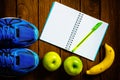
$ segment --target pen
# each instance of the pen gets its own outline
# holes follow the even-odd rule
[[[75,52],[80,45],[87,39],[90,35],[102,25],[102,22],[98,22],[91,30],[79,43],[72,49],[72,52]]]

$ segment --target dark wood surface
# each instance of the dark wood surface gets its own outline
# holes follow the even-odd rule
[[[102,45],[100,49],[96,59],[94,62],[88,60],[79,56],[80,59],[82,59],[84,67],[83,66],[83,71],[78,75],[73,77],[66,74],[63,68],[63,63],[61,66],[58,70],[53,72],[49,72],[46,70],[44,68],[42,64],[42,59],[46,52],[53,51],[58,52],[62,59],[63,62],[67,57],[74,55],[76,54],[72,54],[59,48],[44,42],[39,40],[37,41],[29,47],[28,48],[34,51],[39,54],[40,60],[41,63],[40,63],[37,69],[30,73],[26,75],[20,77],[14,78],[0,77],[0,80],[120,80],[120,49],[119,51],[120,45],[120,4],[120,0],[55,0],[59,2],[75,9],[83,12],[89,15],[97,18],[109,23],[109,27],[105,37],[102,43]],[[19,17],[28,21],[36,25],[39,30],[39,34],[41,34],[43,28],[47,17],[51,6],[53,1],[56,1],[54,0],[0,0],[0,18],[5,17]],[[89,76],[85,74],[85,71],[91,67],[97,64],[104,59],[104,50],[102,47],[105,44],[103,43],[107,43],[113,47],[115,51],[115,60],[112,66],[107,70],[101,74],[93,76]]]

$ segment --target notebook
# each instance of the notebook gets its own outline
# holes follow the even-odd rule
[[[51,9],[49,14],[42,32],[40,38],[40,40],[44,41],[61,48],[76,54],[86,58],[90,60],[94,61],[99,50],[99,48],[105,35],[106,31],[108,27],[108,23],[105,22],[90,16],[86,14],[71,8],[57,2],[54,2],[52,5]]]

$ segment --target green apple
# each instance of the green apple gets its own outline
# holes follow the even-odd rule
[[[64,68],[66,73],[72,76],[76,76],[76,75],[80,74],[81,70],[82,72],[83,66],[82,61],[76,56],[71,56],[67,58],[64,62]]]
[[[58,69],[61,65],[62,61],[59,55],[58,54],[58,53],[52,51],[47,53],[46,53],[44,57],[43,58],[43,66],[49,71],[54,71]]]

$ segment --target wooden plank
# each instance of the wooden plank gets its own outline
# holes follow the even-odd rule
[[[38,0],[17,0],[17,17],[19,17],[26,20],[30,22],[36,26],[38,29]],[[36,74],[37,76],[37,70],[34,71],[30,73],[30,74],[20,78],[20,80],[37,80]],[[29,47],[28,48],[32,50],[37,53],[38,53],[38,41],[37,41],[34,43]]]
[[[30,22],[36,26],[38,29],[38,0],[33,0],[35,1],[31,0],[27,1],[28,0],[17,0],[17,17],[19,17],[26,20]],[[29,47],[29,48],[38,53],[38,41],[37,41],[33,44]]]
[[[5,17],[16,17],[16,0],[11,0],[13,1],[9,0],[0,0],[0,18]]]
[[[53,2],[55,1],[53,0],[48,0],[50,1],[46,0],[40,0],[39,3],[39,28],[40,34],[41,34],[44,27],[44,25],[48,16],[49,12]],[[52,45],[42,41],[40,41],[39,46],[40,51],[39,52],[42,59],[44,55],[44,54],[50,51],[55,51],[59,53],[60,50],[58,50],[60,49]],[[58,0],[58,1],[59,1],[60,0]]]
[[[99,19],[100,17],[100,0],[81,0],[81,12],[85,13],[91,16]],[[100,50],[97,56],[95,61],[93,61],[93,62],[88,60],[84,58],[82,58],[82,60],[84,64],[83,75],[81,76],[83,80],[89,80],[87,79],[92,80],[100,80],[100,75],[94,76],[90,76],[86,75],[86,70],[90,69],[91,67],[99,63],[99,60],[101,52],[100,51],[102,50]]]
[[[119,66],[120,66],[119,64],[120,60],[119,56],[120,56],[119,52],[120,52],[119,46],[120,48],[120,40],[119,42],[120,37],[119,33],[120,29],[120,24],[119,26],[120,20],[119,21],[120,17],[120,9],[119,11],[120,7],[119,5],[120,1],[118,0],[107,0],[103,1],[101,0],[101,19],[109,23],[109,27],[105,38],[105,42],[107,43],[114,48],[115,52],[115,60],[111,67],[109,69],[102,73],[102,75],[101,79],[104,80],[106,79],[109,80],[107,79],[112,80],[118,80],[120,79],[119,75],[120,77],[120,71]],[[101,55],[102,56],[105,54]]]
[[[0,0],[0,18],[7,17],[16,17],[16,0],[11,0],[13,1],[9,0]],[[0,76],[0,80],[15,80],[15,78],[11,78],[5,77]]]
[[[120,28],[120,23],[119,25],[120,21],[120,9],[119,11],[120,7],[120,4],[119,6],[120,2],[119,0],[115,1],[117,2],[116,5],[117,10],[116,8],[117,14],[118,16],[116,21],[118,21],[117,25],[118,23],[117,27],[118,25],[118,30],[117,28],[118,32],[117,30],[118,35],[117,40],[118,44],[117,48],[117,52],[115,53],[117,53],[116,58],[117,56],[116,61],[117,62],[114,62],[116,65],[115,69],[118,69],[114,71],[118,71],[115,73],[119,74],[117,76],[116,74],[117,80],[120,80],[120,75],[119,77],[120,73],[120,67],[119,69],[120,65],[119,63],[120,61],[120,57],[119,59],[120,53],[119,55],[120,49],[119,50],[120,46],[120,40],[119,42],[120,38],[120,32],[119,34]]]
[[[76,76],[73,77],[66,74],[64,70],[63,65],[58,70],[54,72],[50,72],[44,69],[43,65],[42,64],[42,60],[40,62],[40,64],[38,68],[34,71],[24,76],[23,76],[16,78],[11,78],[1,77],[0,75],[0,80],[63,80],[61,79],[66,80],[120,80],[120,68],[119,70],[120,64],[119,65],[120,59],[120,57],[119,59],[120,53],[119,55],[120,49],[119,51],[120,43],[120,33],[119,35],[120,27],[120,5],[119,7],[120,0],[78,0],[56,0],[59,2],[73,8],[83,12],[89,15],[100,19],[109,23],[110,24],[104,40],[102,44],[102,46],[105,42],[112,46],[115,50],[116,54],[115,60],[112,66],[107,70],[101,74],[99,75],[91,76],[87,76],[85,73],[85,71],[94,65],[98,64],[104,57],[105,53],[103,48],[100,48],[100,50],[97,56],[97,58],[95,62],[92,62],[86,59],[79,56],[82,60],[84,65],[82,73],[80,75]],[[39,30],[40,34],[41,34],[43,28],[47,17],[51,7],[52,3],[55,0],[11,0],[0,0],[0,18],[3,17],[20,17],[36,25]],[[49,51],[53,51],[58,52],[61,57],[63,61],[68,57],[72,55],[76,55],[71,53],[54,46],[39,40],[38,41],[28,48],[29,48],[38,53],[40,57],[42,59],[45,53]]]
[[[39,28],[40,34],[42,32],[43,28],[49,13],[51,7],[53,2],[55,1],[53,0],[40,0],[39,3]],[[37,79],[46,80],[53,80],[60,79],[61,76],[59,75],[61,75],[60,70],[59,68],[57,71],[51,72],[47,71],[43,66],[41,61],[40,67],[41,66],[39,69],[40,70],[39,73],[39,78]],[[54,51],[58,53],[59,55],[60,53],[60,49],[57,47],[42,41],[39,41],[39,54],[42,59],[43,57],[46,53],[50,51]],[[59,3],[59,0],[55,0],[58,1]]]
[[[73,0],[75,1],[71,0],[61,0],[61,3],[72,8],[77,10],[80,11],[81,1],[82,0]],[[67,74],[66,73],[63,66],[62,64],[61,73],[64,73],[60,75],[62,76],[61,79],[62,80],[80,80],[81,78],[81,74],[74,77],[70,76]],[[70,56],[74,56],[72,55],[76,56],[78,56],[67,51],[61,49],[61,57],[63,61],[64,64],[64,60]],[[78,57],[80,57],[79,55]]]

